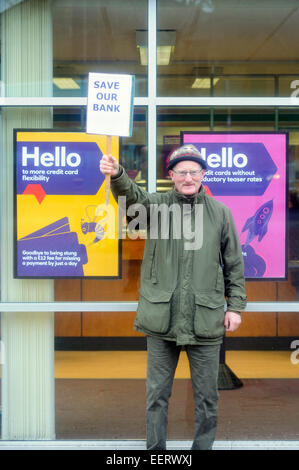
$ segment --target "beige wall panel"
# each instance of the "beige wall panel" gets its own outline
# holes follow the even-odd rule
[[[278,285],[278,301],[296,301],[296,289],[294,285],[292,284],[291,280],[291,276],[289,276],[289,280],[287,281],[279,282]]]
[[[81,312],[56,312],[54,318],[54,331],[55,336],[60,337],[68,336],[69,337],[75,336],[76,337],[81,336]],[[81,280],[75,279],[56,279],[54,284],[55,294],[55,301],[81,301]]]
[[[83,332],[83,336],[118,337],[125,337],[144,336],[137,332],[133,329],[133,325],[136,314],[136,312],[83,312],[83,323],[82,328]]]
[[[75,279],[56,279],[54,287],[55,291],[55,301],[81,301],[81,280]]]
[[[123,261],[122,266],[122,279],[108,280],[110,279],[104,280],[90,279],[82,281],[82,301],[134,301],[138,299],[138,293],[140,282],[139,278],[140,268],[140,261],[131,260],[129,261]]]
[[[299,313],[293,312],[287,313],[289,312],[278,313],[278,336],[299,336]]]
[[[81,312],[55,312],[54,328],[55,336],[60,337],[76,337],[81,336]]]
[[[235,332],[231,333],[227,333],[227,337],[251,337],[249,336],[257,337],[272,336],[276,336],[276,313],[268,312],[242,312],[242,321],[241,325]]]
[[[246,284],[246,288],[247,300],[251,302],[258,301],[276,301],[276,283],[269,281],[247,281]]]

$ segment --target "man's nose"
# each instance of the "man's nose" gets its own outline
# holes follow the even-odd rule
[[[189,181],[193,179],[192,178],[189,171],[188,173],[187,171],[186,175],[185,180]]]

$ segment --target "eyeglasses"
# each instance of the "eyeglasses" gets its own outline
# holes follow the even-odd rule
[[[192,177],[190,178],[196,178],[200,176],[200,173],[204,170],[202,169],[200,170],[192,170],[188,171],[182,170],[175,171],[177,170],[172,170],[173,172],[177,174],[179,178],[186,178],[188,174]]]

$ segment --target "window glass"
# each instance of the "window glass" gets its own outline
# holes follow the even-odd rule
[[[207,0],[196,1],[178,0],[158,0],[157,60],[158,64],[158,74],[157,89],[160,96],[266,96],[289,96],[291,91],[285,77],[294,74],[293,80],[299,76],[299,67],[297,59],[298,25],[299,12],[296,3],[292,0],[268,2],[267,0],[247,2]]]
[[[130,177],[143,187],[147,188],[147,157],[146,134],[146,108],[135,106],[133,114],[133,129],[131,137],[120,137],[120,154],[119,156],[121,164],[125,167]],[[70,107],[72,108],[55,107],[53,115],[53,125],[54,129],[67,131],[70,130],[76,130],[84,132],[86,128],[86,107]]]
[[[274,131],[275,129],[277,117],[278,116],[277,111],[272,108],[243,108],[235,107],[233,108],[218,108],[213,110],[213,130],[218,131],[240,131],[244,130],[253,131],[262,131],[260,130]]]
[[[213,96],[251,96],[256,97],[271,96],[275,96],[275,79],[272,77],[256,77],[253,75],[243,76],[239,76],[215,76],[213,79]]]
[[[173,150],[180,145],[180,132],[186,130],[209,130],[210,126],[210,110],[205,108],[190,107],[159,107],[157,115],[158,124],[157,135],[157,191],[160,192],[166,191],[172,188],[172,183],[167,171],[167,161],[170,154]]]
[[[147,66],[141,61],[141,57],[147,57],[147,34],[142,35],[142,44],[138,44],[138,31],[147,29],[147,0],[124,1],[116,0],[91,0],[80,2],[73,0],[54,0],[53,6],[53,96],[87,96],[87,80],[89,72],[135,74],[135,96],[145,96],[147,92]]]
[[[143,254],[144,242],[144,233],[137,230],[133,233],[128,232],[121,241],[121,279],[116,280],[94,279],[77,280],[55,279],[55,301],[137,301],[138,297],[140,267]],[[55,331],[57,338],[64,337],[91,337],[103,336],[107,338],[121,336],[141,336],[133,330],[134,312],[85,312],[61,313],[57,312],[55,318]],[[147,188],[147,161],[146,130],[146,109],[141,107],[135,107],[132,138],[121,138],[119,160],[126,170],[130,178],[145,189]],[[54,125],[57,130],[62,129],[66,130],[75,126],[79,130],[84,123],[84,110],[71,108],[67,109],[55,108],[54,117]]]
[[[210,109],[193,107],[189,108],[185,107],[160,107],[158,111],[158,137],[157,160],[157,191],[165,191],[172,188],[172,183],[166,169],[167,158],[173,149],[180,145],[180,131],[229,131],[233,132],[238,131],[274,131],[280,129],[290,131],[288,152],[289,160],[289,192],[290,204],[293,208],[290,215],[293,228],[299,221],[299,215],[296,211],[299,169],[298,136],[296,129],[290,130],[299,126],[297,109],[282,109],[260,108],[256,109],[248,108],[224,108]],[[290,236],[290,243],[288,257],[288,281],[266,281],[260,282],[248,281],[246,285],[250,301],[268,300],[266,301],[296,300],[297,293],[296,274],[298,267],[295,238],[293,237],[294,231],[289,227],[287,240]],[[273,324],[272,334],[276,334],[276,314],[266,313],[264,317],[272,316]],[[288,318],[281,313],[279,320],[282,325]],[[247,316],[253,318],[256,314],[248,313]],[[287,126],[292,122],[292,127]],[[270,334],[265,331],[266,335]]]
[[[298,97],[299,95],[299,74],[295,75],[296,74],[289,76],[283,76],[279,77],[279,96],[288,97]]]

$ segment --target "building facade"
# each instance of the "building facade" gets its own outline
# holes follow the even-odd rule
[[[255,0],[248,2],[236,0],[65,0],[3,0],[1,5],[1,85],[0,108],[1,148],[1,302],[2,378],[2,440],[55,439],[54,401],[54,350],[145,349],[144,337],[132,329],[138,297],[140,267],[144,242],[142,234],[135,240],[129,237],[122,242],[122,278],[117,280],[101,279],[14,279],[14,204],[15,198],[14,175],[14,129],[42,129],[85,131],[88,72],[133,74],[135,78],[133,137],[121,138],[120,159],[137,183],[151,191],[165,191],[171,186],[165,170],[165,160],[171,149],[180,143],[180,131],[249,132],[288,132],[288,144],[287,279],[249,280],[246,284],[249,305],[243,316],[242,326],[227,338],[227,346],[242,348],[288,348],[299,333],[299,270],[297,232],[299,225],[298,203],[299,179],[299,111],[297,99],[299,87],[299,49],[298,42],[299,0]]]

